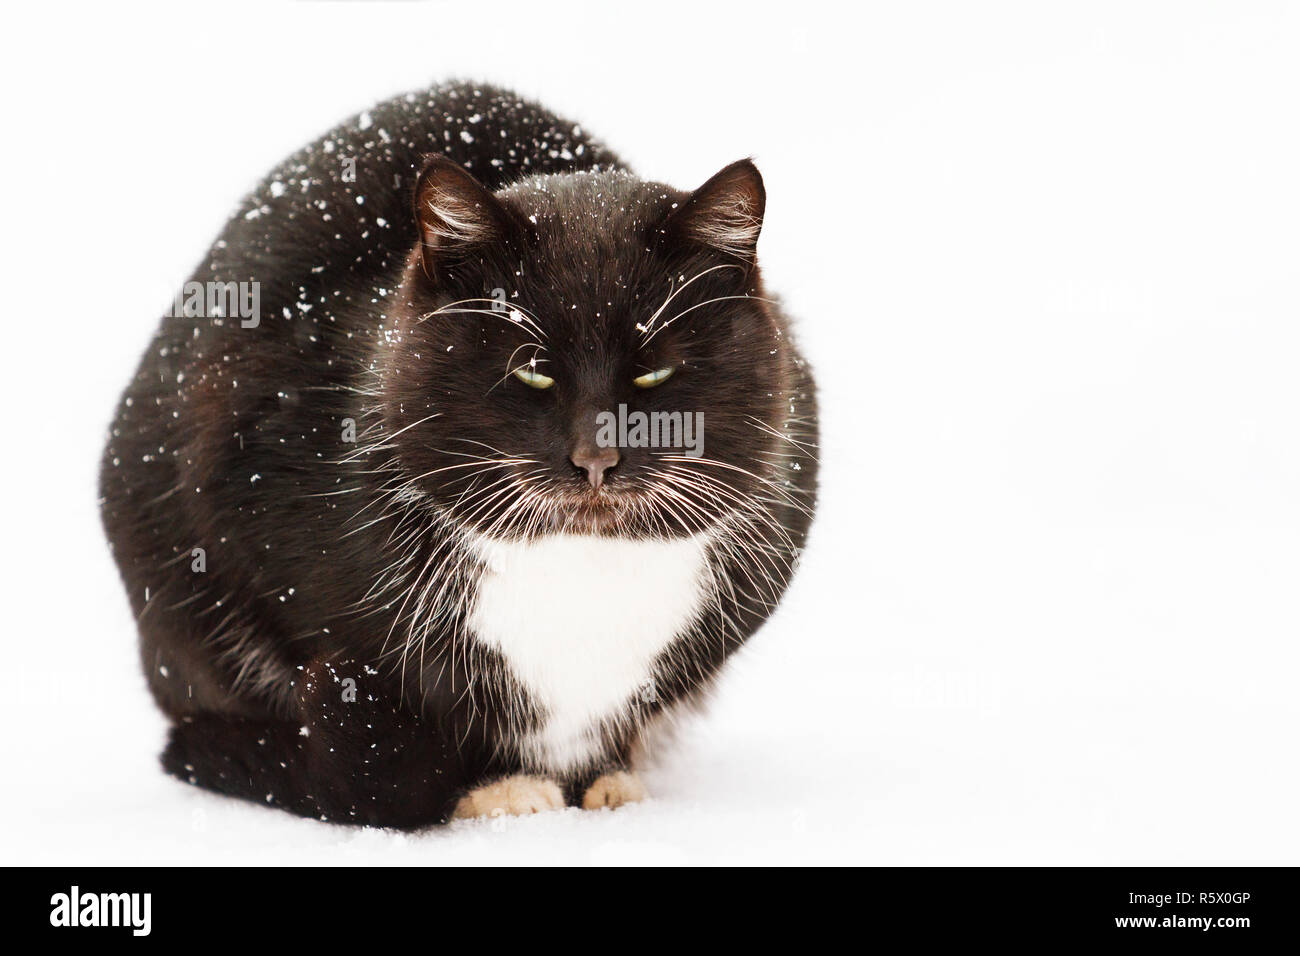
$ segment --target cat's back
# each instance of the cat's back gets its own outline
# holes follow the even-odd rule
[[[462,165],[491,190],[530,175],[622,166],[617,157],[572,121],[514,93],[487,85],[456,82],[396,96],[349,118],[277,165],[239,205],[211,252],[209,271],[217,278],[253,278],[259,267],[278,273],[304,270],[307,276],[385,268],[409,250],[416,238],[411,209],[411,188],[426,156],[438,152]]]

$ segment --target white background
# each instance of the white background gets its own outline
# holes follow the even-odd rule
[[[218,3],[197,7],[23,5],[4,36],[4,467],[3,768],[4,863],[854,862],[859,863],[1296,864],[1298,643],[1300,564],[1300,269],[1300,15],[1280,3],[1115,3],[651,5],[634,14],[618,4]],[[770,288],[786,297],[822,386],[824,498],[804,567],[781,609],[730,671],[711,713],[651,777],[652,801],[614,812],[550,814],[493,827],[475,822],[416,836],[334,828],[184,788],[156,768],[164,727],[138,673],[133,622],[98,524],[94,473],[107,420],[174,287],[186,278],[242,193],[281,157],[371,101],[453,75],[503,82],[581,120],[648,176],[691,188],[733,158],[753,154],[768,181],[769,212],[760,248]]]

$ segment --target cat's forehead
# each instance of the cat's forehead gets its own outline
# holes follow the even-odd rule
[[[682,198],[678,192],[661,184],[642,181],[624,171],[597,171],[532,177],[517,183],[498,194],[531,223],[540,248],[562,244],[568,248],[596,243],[603,239],[625,241],[632,237],[643,237],[666,217]]]
[[[634,329],[637,318],[660,287],[668,288],[670,268],[655,250],[654,231],[683,199],[681,194],[661,184],[644,182],[624,172],[607,171],[536,177],[519,182],[497,194],[531,225],[532,239],[513,279],[528,302],[544,311],[544,323],[562,326],[576,339]]]

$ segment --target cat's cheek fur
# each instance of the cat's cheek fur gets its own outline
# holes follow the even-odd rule
[[[569,779],[611,757],[602,725],[634,723],[638,701],[653,697],[654,662],[700,617],[712,594],[708,534],[670,540],[634,540],[587,535],[556,535],[524,543],[478,537],[472,545],[484,567],[468,622],[471,637],[498,652],[541,715],[539,723],[517,728],[513,743],[524,768]]]

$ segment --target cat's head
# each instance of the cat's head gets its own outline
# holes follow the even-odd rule
[[[759,171],[747,159],[728,166],[694,192],[683,192],[615,171],[536,176],[492,194],[451,159],[432,157],[414,189],[414,212],[421,240],[407,264],[398,314],[390,315],[375,363],[382,431],[404,492],[432,502],[465,527],[497,537],[556,532],[665,536],[696,534],[770,496],[771,460],[788,395],[791,360],[780,323],[762,296],[756,249],[766,196]]]

